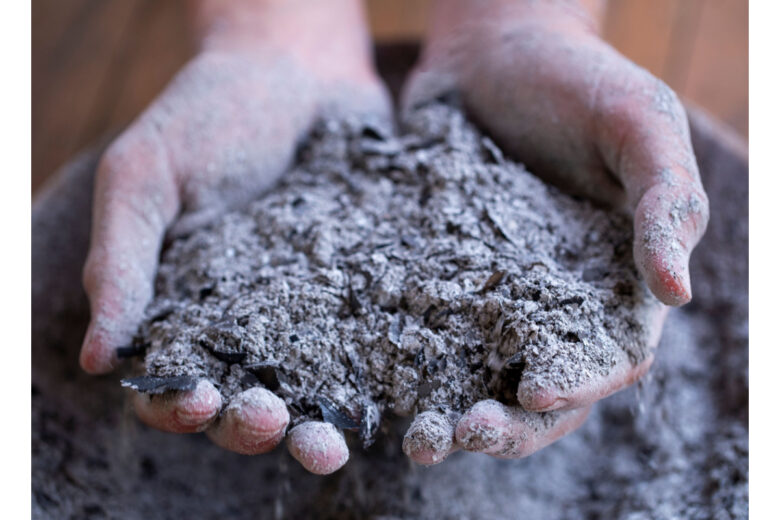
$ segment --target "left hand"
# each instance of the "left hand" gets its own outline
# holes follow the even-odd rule
[[[631,212],[634,220],[634,256],[638,269],[654,295],[666,305],[679,306],[692,299],[688,266],[689,255],[703,234],[709,217],[708,199],[702,187],[690,139],[686,113],[674,92],[664,83],[630,61],[600,39],[584,11],[571,2],[440,0],[434,7],[434,20],[422,57],[404,91],[404,108],[408,109],[449,92],[457,92],[467,111],[500,145],[539,176],[565,190]],[[525,457],[583,424],[591,404],[637,381],[650,368],[652,357],[635,366],[627,358],[607,376],[566,393],[552,386],[542,390],[518,388],[519,409],[484,400],[470,409],[453,427],[454,447],[445,450],[419,448],[424,442],[412,443],[418,448],[405,450],[416,461],[429,464],[443,460],[450,451],[460,448],[506,458]],[[659,305],[650,317],[653,348],[657,344],[667,309]],[[532,413],[554,411],[554,418],[539,426]],[[409,431],[425,431],[422,415]]]
[[[390,121],[390,101],[372,66],[359,0],[325,2],[236,0],[201,0],[191,3],[195,20],[202,24],[200,48],[159,97],[109,146],[98,167],[94,196],[93,226],[90,250],[84,272],[84,285],[91,304],[91,322],[79,357],[82,368],[91,374],[108,373],[119,363],[117,348],[130,344],[153,294],[154,280],[164,236],[183,234],[203,226],[225,212],[243,207],[277,182],[287,169],[297,145],[324,111],[340,115],[359,114]],[[287,431],[290,418],[286,402],[265,388],[252,388],[233,395],[227,403],[212,383],[201,379],[193,389],[156,396],[134,393],[135,412],[144,423],[166,432],[187,433],[204,431],[218,446],[243,454],[266,454],[286,437],[290,453],[309,471],[323,475],[338,470],[349,458],[343,434],[330,424],[308,420]]]

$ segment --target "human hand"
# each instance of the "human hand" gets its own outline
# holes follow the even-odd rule
[[[118,364],[116,348],[129,345],[153,293],[153,282],[164,234],[181,234],[203,225],[221,213],[252,201],[283,174],[299,141],[320,113],[326,110],[367,113],[389,120],[390,104],[384,89],[373,71],[359,2],[349,0],[314,5],[256,0],[226,2],[202,0],[194,13],[202,28],[201,49],[145,112],[108,148],[99,165],[95,186],[91,245],[84,271],[84,283],[91,305],[91,320],[80,356],[81,366],[89,373],[107,373]],[[236,395],[224,408],[220,394],[212,384],[202,380],[194,390],[154,397],[138,394],[134,398],[138,415],[147,424],[166,431],[185,433],[205,430],[214,443],[240,453],[253,454],[271,451],[283,438],[290,418],[284,402],[266,389],[255,388]],[[290,451],[306,468],[315,473],[331,473],[345,463],[349,455],[342,434],[329,424],[308,422],[293,428],[287,437]]]
[[[708,202],[699,178],[684,109],[674,93],[662,82],[622,56],[599,38],[586,13],[571,2],[521,2],[459,0],[435,3],[433,21],[423,55],[403,93],[405,110],[447,93],[457,93],[470,115],[506,150],[525,163],[530,170],[566,191],[615,207],[626,208],[634,217],[634,258],[639,271],[653,293],[664,304],[678,306],[691,300],[688,257],[704,232],[708,218]],[[635,366],[628,359],[614,367],[608,376],[566,393],[553,387],[542,389],[518,388],[519,410],[489,400],[476,405],[457,421],[448,421],[455,441],[447,450],[426,440],[408,444],[407,454],[424,464],[442,460],[448,452],[459,447],[505,457],[524,457],[580,426],[591,404],[635,382],[650,368],[652,357]],[[650,314],[652,345],[657,344],[667,309],[660,306]],[[431,429],[415,421],[409,435]],[[532,412],[550,412],[541,423]]]

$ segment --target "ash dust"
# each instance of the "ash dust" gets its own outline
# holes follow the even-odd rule
[[[115,376],[95,378],[78,370],[78,353],[89,318],[89,305],[79,282],[89,243],[91,195],[100,149],[95,149],[70,162],[34,200],[32,215],[32,332],[31,463],[32,519],[91,518],[154,519],[182,518],[453,519],[538,518],[561,520],[608,518],[625,520],[676,519],[743,519],[748,517],[748,164],[734,156],[700,118],[692,118],[692,137],[703,182],[713,209],[707,232],[691,257],[692,303],[670,311],[651,371],[637,386],[599,401],[582,428],[525,459],[510,461],[461,452],[452,455],[443,463],[426,468],[411,463],[400,448],[409,420],[388,416],[376,442],[367,450],[354,449],[345,468],[325,477],[308,474],[282,447],[264,456],[248,457],[223,450],[201,435],[171,435],[139,424]],[[273,368],[257,369],[262,380],[273,384]]]
[[[326,120],[319,124],[279,187],[242,212],[231,213],[212,225],[173,242],[162,257],[154,297],[136,342],[146,347],[144,366],[148,378],[128,382],[129,386],[169,381],[208,379],[220,390],[226,403],[238,392],[262,384],[287,401],[295,423],[305,418],[324,419],[346,429],[361,430],[365,444],[371,443],[376,424],[365,425],[375,411],[407,415],[431,410],[460,413],[484,398],[515,404],[517,383],[523,381],[524,389],[556,388],[567,392],[607,374],[616,366],[639,363],[649,355],[648,317],[661,308],[638,277],[632,258],[632,225],[628,218],[558,192],[509,160],[454,107],[434,103],[408,116],[400,136],[391,135],[370,121]]]

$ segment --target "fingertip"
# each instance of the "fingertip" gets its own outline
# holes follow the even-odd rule
[[[97,330],[93,320],[90,325],[81,348],[79,359],[80,365],[85,372],[94,375],[106,374],[114,370],[119,362],[115,348],[110,347],[106,337]]]
[[[174,420],[179,424],[186,428],[194,428],[199,430],[208,425],[216,416],[221,408],[222,402],[222,398],[220,393],[209,381],[201,380],[194,391],[190,392],[184,392],[177,398],[173,408]]]
[[[518,400],[521,407],[527,412],[537,413],[554,412],[565,412],[590,406],[604,398],[635,383],[648,372],[654,359],[653,353],[649,353],[645,359],[638,363],[632,360],[626,355],[616,364],[606,376],[598,376],[588,379],[581,385],[565,391],[557,388],[545,389],[535,387],[524,387],[522,381],[518,386]]]
[[[513,406],[508,406],[493,400],[486,400],[473,405],[461,419],[456,428],[456,439],[459,445],[469,451],[481,452],[495,457],[511,459],[526,457],[546,446],[580,426],[588,415],[589,407],[567,411],[559,411],[543,414],[532,412]]]
[[[323,422],[309,421],[298,425],[290,431],[287,440],[289,452],[303,467],[312,473],[319,475],[326,475],[336,471],[346,464],[349,458],[349,452],[343,434],[332,424]]]
[[[247,455],[265,453],[273,449],[282,440],[290,418],[286,405],[280,398],[267,389],[259,387],[254,387],[241,392],[233,397],[218,422],[206,434],[218,445],[228,450]]]
[[[169,395],[153,396],[137,392],[133,396],[134,407],[139,419],[149,426],[164,431],[176,433],[192,433],[203,431],[218,414],[223,400],[218,390],[209,381],[201,380],[194,390],[188,391],[176,392]]]
[[[431,411],[427,411],[418,415],[410,426],[403,439],[402,446],[404,453],[417,463],[425,465],[432,465],[441,462],[453,451],[454,439],[454,427],[446,415]]]
[[[233,397],[225,413],[234,414],[239,419],[237,426],[247,429],[248,434],[255,435],[260,438],[273,436],[287,427],[290,417],[287,407],[283,400],[266,388],[258,387],[253,387],[242,392]]]
[[[477,403],[467,411],[457,424],[455,431],[456,442],[464,449],[471,452],[492,453],[499,451],[502,447],[506,436],[509,432],[509,419],[503,404],[493,400],[485,400]]]
[[[688,265],[688,255],[671,251],[659,251],[650,246],[643,240],[637,240],[635,247],[635,256],[639,270],[648,287],[656,298],[666,305],[677,307],[690,302],[692,295]]]
[[[708,202],[705,194],[697,188],[670,186],[662,182],[648,189],[641,198],[636,208],[634,230],[634,257],[639,270],[652,293],[663,303],[670,306],[680,306],[691,301],[692,295],[689,267],[690,253],[705,231],[709,216]]]

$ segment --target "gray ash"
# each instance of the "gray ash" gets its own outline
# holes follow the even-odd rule
[[[404,415],[435,409],[460,413],[479,400],[491,398],[514,403],[517,382],[571,389],[604,374],[625,358],[636,364],[648,356],[648,328],[642,320],[658,304],[640,280],[631,256],[631,221],[623,214],[600,209],[548,187],[518,164],[505,159],[496,146],[469,124],[456,108],[433,104],[410,115],[400,136],[390,136],[365,121],[325,120],[316,127],[293,168],[278,187],[242,212],[230,213],[212,225],[173,242],[162,257],[155,293],[137,342],[147,346],[144,363],[147,376],[205,378],[214,383],[225,398],[254,385],[265,385],[287,401],[295,418],[323,418],[371,438],[377,415],[389,410]]]

